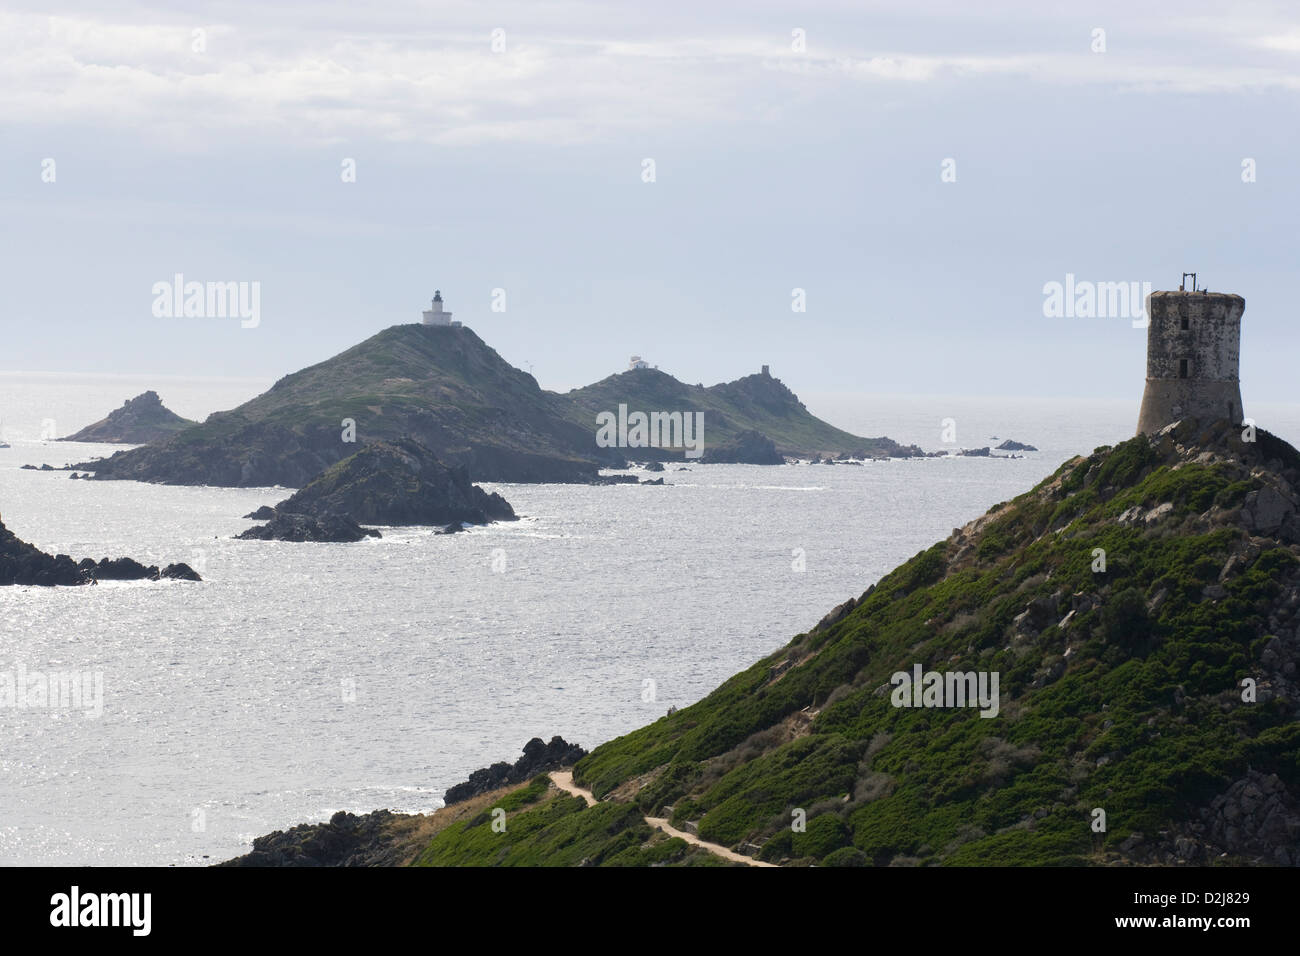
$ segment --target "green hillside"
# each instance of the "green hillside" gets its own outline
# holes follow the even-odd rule
[[[595,416],[604,411],[616,413],[621,403],[630,411],[702,412],[705,450],[732,441],[745,431],[757,431],[772,439],[781,455],[798,457],[855,455],[861,457],[884,455],[901,456],[921,454],[915,446],[902,446],[888,438],[865,438],[843,431],[813,416],[791,390],[770,375],[753,374],[731,382],[707,387],[686,384],[657,369],[633,369],[566,393],[572,407],[568,415],[574,423],[594,428]],[[681,451],[650,449],[626,450],[631,457],[682,459]]]
[[[231,411],[218,413],[174,438],[79,467],[92,468],[98,478],[128,478],[161,483],[301,487],[326,468],[351,455],[364,443],[410,436],[429,448],[446,465],[465,465],[475,480],[528,481],[575,481],[593,478],[601,465],[617,458],[596,448],[593,429],[580,427],[566,418],[564,403],[555,394],[541,390],[532,376],[509,365],[469,328],[410,324],[391,327],[328,360],[282,378],[270,390]],[[344,442],[343,420],[356,422],[356,443]]]
[[[696,827],[701,838],[778,863],[835,865],[1025,865],[1127,863],[1300,864],[1300,723],[1296,718],[1297,611],[1300,607],[1300,521],[1296,516],[1300,453],[1266,432],[1245,443],[1238,427],[1185,422],[1152,440],[1142,436],[1066,463],[1051,477],[909,560],[853,601],[696,703],[596,749],[575,766],[575,779],[610,801],[589,809],[560,795],[539,808],[515,807],[509,825],[529,862],[568,865],[567,843],[585,844],[588,863],[644,862],[627,856],[635,836],[593,857],[614,821],[666,815],[677,828]],[[999,673],[998,715],[986,718],[975,708],[895,707],[890,677],[919,663],[925,670]],[[426,851],[425,863],[510,863],[481,821],[442,833]],[[1243,678],[1255,681],[1252,701],[1243,700]],[[807,826],[791,827],[801,809]]]
[[[146,446],[73,467],[94,472],[94,477],[189,485],[302,487],[323,471],[371,442],[414,438],[448,466],[465,466],[473,481],[576,482],[593,480],[601,467],[624,467],[626,452],[642,458],[654,450],[597,446],[596,414],[626,401],[645,411],[704,411],[706,448],[716,446],[747,430],[761,432],[790,454],[918,455],[916,447],[901,448],[889,439],[860,439],[814,418],[788,389],[769,376],[753,376],[707,389],[683,385],[663,373],[648,370],[608,379],[564,396],[540,389],[532,376],[511,366],[467,327],[408,325],[394,326],[327,360],[282,378],[270,390],[241,405]],[[355,422],[355,442],[346,441],[344,421]]]

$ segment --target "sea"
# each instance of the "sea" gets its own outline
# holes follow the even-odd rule
[[[1133,435],[1138,395],[1129,400],[970,398],[936,395],[803,394],[811,412],[858,435],[887,436],[931,450],[981,447],[1010,438],[1038,447],[1020,458],[950,457],[831,465],[668,465],[665,486],[484,485],[509,499],[522,519],[445,537],[420,528],[386,528],[381,539],[352,544],[299,544],[233,540],[253,522],[241,516],[286,497],[289,489],[185,487],[70,480],[68,473],[21,470],[21,464],[62,465],[113,453],[118,447],[55,442],[150,387],[176,412],[197,420],[260,394],[270,381],[0,372],[0,508],[0,520],[24,541],[78,559],[129,556],[150,564],[189,562],[203,582],[113,583],[77,588],[0,587],[0,679],[83,675],[87,692],[78,706],[27,696],[0,704],[0,865],[205,865],[249,851],[254,836],[351,811],[427,812],[441,806],[444,790],[490,762],[515,760],[529,738],[559,735],[590,749],[702,698],[721,682],[779,647],[907,559],[995,505],[1027,490],[1066,460]],[[1247,405],[1258,424],[1300,445],[1300,405]]]

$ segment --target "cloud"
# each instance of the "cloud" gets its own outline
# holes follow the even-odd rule
[[[1090,54],[1084,36],[1070,52],[866,52],[820,38],[804,52],[793,51],[788,33],[673,36],[670,16],[656,34],[634,38],[601,35],[586,6],[560,7],[578,29],[537,33],[527,28],[505,30],[503,51],[493,52],[489,28],[471,29],[463,6],[437,30],[413,8],[385,11],[385,19],[371,26],[349,20],[347,8],[329,7],[308,27],[269,13],[256,22],[209,24],[110,21],[97,14],[50,17],[29,13],[0,14],[0,116],[7,125],[61,125],[128,130],[179,147],[203,148],[215,139],[249,138],[317,144],[373,139],[460,146],[488,142],[581,142],[659,126],[701,125],[780,116],[783,104],[841,92],[850,84],[936,84],[1017,78],[1050,84],[1097,85],[1148,92],[1231,92],[1300,86],[1289,56],[1279,65],[1253,62],[1260,47],[1286,54],[1300,50],[1300,32],[1239,39],[1240,57],[1190,63],[1178,48]],[[959,25],[942,38],[949,46],[962,37]],[[968,42],[996,43],[984,33]]]

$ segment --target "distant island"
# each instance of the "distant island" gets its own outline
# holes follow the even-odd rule
[[[643,412],[702,412],[704,456],[752,431],[764,439],[759,448],[769,459],[768,440],[778,455],[918,456],[921,450],[883,438],[860,438],[813,417],[792,392],[766,372],[708,388],[686,385],[658,370],[636,369],[564,395],[541,389],[531,375],[509,365],[467,326],[407,324],[391,327],[328,360],[282,378],[270,390],[232,410],[213,414],[203,423],[108,458],[72,465],[100,479],[127,479],[170,484],[244,487],[280,485],[299,489],[366,443],[412,438],[450,467],[463,466],[474,481],[533,482],[595,482],[602,468],[625,467],[628,459],[684,458],[682,449],[603,447],[597,444],[596,415],[624,407]]]
[[[123,406],[109,414],[106,418],[85,427],[72,435],[57,439],[58,441],[138,444],[160,441],[198,423],[174,414],[163,405],[157,392],[149,390],[125,402]]]

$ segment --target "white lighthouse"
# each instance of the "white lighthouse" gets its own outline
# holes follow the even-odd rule
[[[460,322],[452,322],[452,313],[444,310],[440,290],[436,290],[432,303],[432,309],[423,311],[423,324],[427,326],[445,326],[460,325]]]

